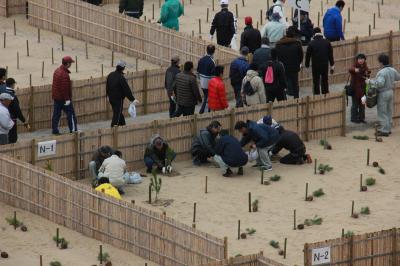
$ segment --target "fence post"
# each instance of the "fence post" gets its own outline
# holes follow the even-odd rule
[[[230,134],[232,135],[234,134],[235,120],[235,107],[231,109],[230,112]]]
[[[10,1],[6,0],[5,1],[5,16],[7,19],[8,15],[8,2]]]
[[[396,266],[398,265],[397,254],[397,230],[398,229],[394,228],[392,230],[392,266]]]
[[[224,258],[225,260],[228,259],[228,238],[226,237],[224,237]]]
[[[159,132],[158,133],[159,125],[158,120],[154,120],[153,123],[153,134],[158,134]]]
[[[34,110],[35,106],[34,105],[34,95],[35,95],[34,91],[34,87],[32,85],[30,88],[29,111],[28,109],[28,112],[29,116],[30,132],[31,132],[35,131],[35,127]]]
[[[359,50],[359,38],[360,37],[356,36],[354,42],[354,55],[356,56],[358,54]]]
[[[349,243],[349,266],[353,266],[354,258],[354,252],[353,248],[354,240],[354,236],[353,234],[350,238]]]
[[[148,86],[148,72],[147,68],[144,72],[143,81],[143,113],[146,115],[148,112],[148,90],[147,92]]]
[[[74,138],[75,154],[75,178],[76,180],[80,179],[80,143],[81,133],[79,132],[75,132]]]
[[[31,144],[31,164],[34,165],[36,164],[36,143],[37,145],[36,139],[32,139]]]
[[[197,135],[197,119],[198,115],[196,114],[194,114],[193,116],[193,120],[192,124],[193,122],[192,129],[192,137],[198,136]]]
[[[269,102],[268,105],[268,113],[272,118],[273,114],[272,115],[273,112],[273,102]]]
[[[390,31],[389,36],[389,45],[388,49],[389,61],[390,64],[393,64],[393,31]]]
[[[342,123],[341,132],[341,136],[345,137],[346,135],[346,96],[347,98],[345,91],[343,91],[342,100]]]
[[[306,108],[305,121],[306,119],[305,124],[306,122],[305,129],[305,140],[308,141],[309,141],[309,120],[310,104],[310,96],[307,96],[306,99]]]
[[[304,251],[303,249],[304,255],[304,266],[309,266],[309,260],[308,253],[309,245],[307,242],[304,246]]]
[[[117,150],[118,148],[118,126],[114,126],[112,129],[113,145],[114,150]]]

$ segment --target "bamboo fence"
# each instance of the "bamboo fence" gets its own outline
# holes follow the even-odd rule
[[[211,262],[207,264],[203,264],[202,266],[287,266],[285,265],[280,263],[264,257],[262,251],[258,254],[249,255],[245,256],[241,256],[224,260]]]
[[[330,263],[322,264],[321,265],[363,266],[371,266],[375,265],[384,266],[395,266],[400,265],[400,230],[395,228],[392,229],[348,237],[339,238],[311,244],[305,244],[304,249],[304,266],[312,266],[312,250],[326,247],[330,247]]]
[[[12,15],[19,14],[25,14],[26,12],[26,6],[28,1],[26,0],[0,0],[0,16],[8,17]]]
[[[95,130],[59,136],[54,136],[31,140],[24,140],[15,144],[0,146],[0,152],[45,168],[49,161],[55,172],[61,175],[76,179],[84,178],[88,175],[87,166],[91,159],[92,153],[99,147],[103,145],[109,145],[122,151],[124,158],[127,162],[129,168],[143,168],[143,157],[144,151],[152,135],[157,133],[164,137],[180,156],[184,159],[190,158],[190,150],[193,136],[197,134],[198,130],[205,127],[213,120],[219,120],[223,126],[232,132],[236,121],[243,120],[257,120],[266,115],[270,114],[287,128],[298,132],[303,139],[308,140],[343,135],[345,134],[346,109],[345,98],[342,93],[334,93],[329,95],[319,96],[310,96],[300,99],[236,109],[236,108],[222,111],[171,119],[160,120],[127,126]],[[56,155],[49,157],[37,157],[37,143],[53,139],[57,141]]]
[[[103,242],[128,251],[161,265],[196,265],[208,263],[212,261],[224,259],[227,242],[192,228],[162,214],[157,213],[124,201],[117,200],[95,191],[87,186],[50,172],[0,154],[0,202],[31,212],[51,221]]]

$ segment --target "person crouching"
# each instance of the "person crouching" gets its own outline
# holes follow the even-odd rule
[[[157,133],[151,138],[150,143],[147,147],[145,151],[144,157],[144,161],[147,168],[147,173],[152,173],[153,169],[155,168],[159,171],[163,173],[168,173],[172,172],[172,161],[176,158],[176,154],[173,149],[169,146],[167,142],[161,138]]]

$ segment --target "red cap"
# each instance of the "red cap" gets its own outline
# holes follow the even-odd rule
[[[72,63],[76,62],[73,60],[71,56],[66,56],[62,58],[62,61],[65,63]]]
[[[245,25],[252,25],[252,17],[248,16],[246,17],[245,18]]]

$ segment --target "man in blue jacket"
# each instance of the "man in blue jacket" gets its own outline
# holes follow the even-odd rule
[[[216,65],[213,57],[216,49],[214,45],[212,44],[211,44],[207,46],[207,54],[200,59],[198,63],[197,70],[200,83],[200,86],[203,92],[204,97],[203,98],[203,102],[201,108],[199,112],[201,114],[203,114],[207,105],[208,101],[208,83],[210,79],[214,76],[215,68]],[[210,109],[207,110],[210,111]]]
[[[239,167],[237,175],[243,175],[243,166],[247,164],[248,158],[246,154],[242,149],[240,142],[232,136],[230,136],[228,130],[221,130],[220,135],[221,136],[217,143],[215,147],[215,152],[214,161],[218,164],[222,171],[224,177],[229,177],[233,176],[233,171],[229,168],[234,168]]]
[[[258,154],[257,163],[254,167],[259,167],[264,170],[268,171],[272,171],[272,166],[271,161],[269,156],[269,152],[277,142],[279,139],[279,134],[277,130],[265,124],[258,124],[253,121],[247,120],[247,122],[242,121],[238,121],[235,126],[235,130],[237,130],[242,134],[242,138],[240,142],[242,147],[246,145],[251,142],[255,143],[251,146],[257,149]]]
[[[336,41],[345,40],[343,32],[342,21],[342,17],[341,13],[344,9],[345,3],[343,0],[338,0],[335,6],[327,10],[323,19],[323,23],[324,33],[325,38],[332,42]]]
[[[245,46],[243,47],[242,47],[240,52],[241,56],[232,61],[231,65],[230,66],[230,70],[229,75],[232,87],[233,87],[236,101],[236,107],[243,107],[243,103],[241,95],[242,83],[243,79],[246,75],[247,71],[249,68],[249,63],[247,57],[249,53],[249,48]]]

